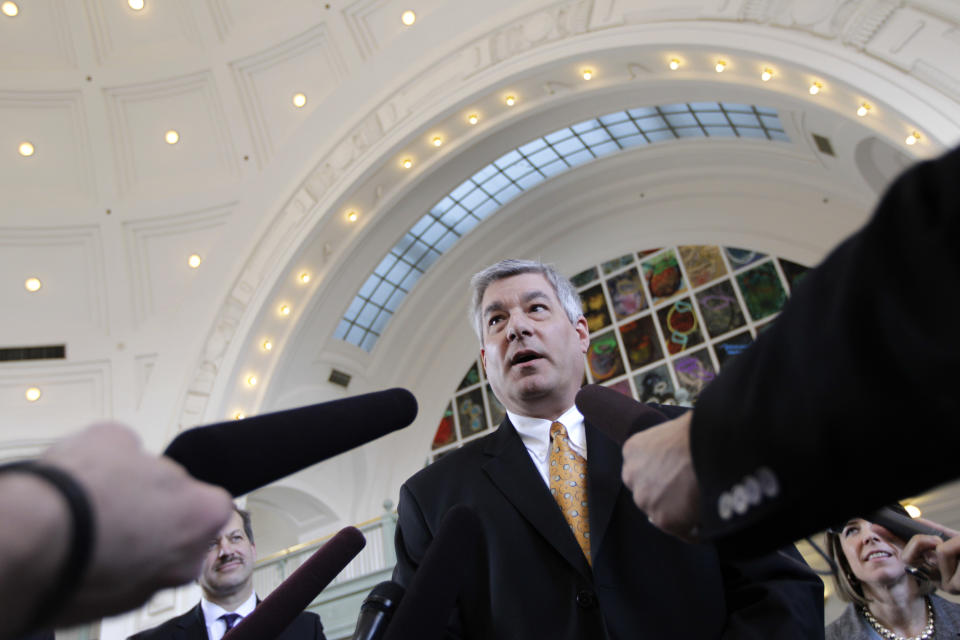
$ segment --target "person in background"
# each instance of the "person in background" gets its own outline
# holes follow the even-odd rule
[[[153,628],[136,634],[128,640],[177,640],[184,638],[219,640],[253,611],[259,601],[253,586],[253,576],[256,554],[250,513],[236,508],[227,523],[210,541],[198,582],[203,594],[200,603],[192,609]],[[320,617],[311,612],[302,612],[275,640],[325,640]]]
[[[945,584],[949,584],[955,573],[958,547],[933,536],[913,536],[908,549],[885,528],[862,518],[852,518],[841,526],[828,529],[826,535],[827,553],[837,569],[833,577],[839,598],[850,603],[841,615],[826,628],[826,640],[887,640],[906,639],[927,640],[955,638],[960,634],[960,606],[932,594],[939,584],[913,569],[913,565],[921,566],[933,559],[938,574],[941,564],[937,559],[937,549],[949,544],[953,548],[952,561],[953,570],[940,574]],[[935,523],[924,521],[950,535],[958,534]],[[905,508],[895,503],[890,507],[906,515]],[[947,560],[948,554],[941,554],[941,560]]]

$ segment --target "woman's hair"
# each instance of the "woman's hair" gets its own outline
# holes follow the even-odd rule
[[[826,551],[836,569],[832,576],[838,595],[842,600],[855,603],[863,607],[867,607],[870,601],[865,595],[861,581],[853,574],[841,545],[841,536],[844,525],[828,528],[826,534]],[[919,585],[921,594],[926,595],[936,590],[936,584],[928,580],[915,578]],[[896,503],[888,506],[899,513],[907,515],[906,511],[900,504]]]

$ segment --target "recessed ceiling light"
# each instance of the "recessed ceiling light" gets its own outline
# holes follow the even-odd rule
[[[678,70],[681,65],[680,59],[674,58],[669,61],[669,68],[672,70]]]
[[[34,277],[30,277],[25,281],[24,285],[27,291],[31,292],[35,292],[39,290],[42,286],[41,282],[38,278]]]
[[[405,169],[411,169],[414,164],[413,158],[407,157],[401,161],[401,166]]]
[[[402,23],[407,26],[411,26],[415,23],[417,18],[415,12],[411,10],[407,10],[402,13],[401,18]]]
[[[863,102],[858,108],[856,113],[859,117],[863,117],[867,115],[873,107],[869,103]]]
[[[443,142],[443,138],[442,137],[438,135],[439,136],[434,136],[431,141],[432,145],[436,147],[438,147],[442,146]]]
[[[292,101],[295,107],[301,108],[306,105],[307,99],[304,93],[298,93],[293,96]]]
[[[269,339],[265,339],[262,344],[261,346],[264,351],[271,351],[273,347],[273,342]]]
[[[718,60],[715,65],[715,69],[717,73],[721,73],[725,70],[728,65],[728,63],[724,60]]]
[[[30,402],[36,402],[40,398],[42,394],[40,389],[36,387],[30,387],[25,391],[25,395],[26,399]]]
[[[311,275],[307,272],[301,272],[298,277],[299,281],[303,284],[305,284],[309,283],[311,279]]]
[[[0,9],[3,13],[9,17],[14,17],[18,15],[19,11],[18,5],[14,2],[10,1],[6,1],[0,5]]]
[[[291,312],[291,309],[289,305],[285,304],[284,304],[279,307],[279,313],[284,316],[289,316]]]
[[[768,82],[773,76],[773,70],[769,68],[764,68],[761,73],[761,80],[764,82]]]
[[[809,93],[812,95],[817,95],[823,88],[822,82],[818,81],[814,81],[809,88]]]
[[[921,139],[921,135],[918,131],[913,131],[906,137],[905,142],[908,145],[914,145]]]
[[[246,418],[245,414],[241,411],[236,411],[232,416],[234,420],[240,420]]]
[[[257,385],[258,381],[257,377],[254,375],[249,375],[246,380],[247,385],[252,387]]]
[[[139,11],[143,9],[145,5],[144,0],[127,0],[128,6],[135,11]]]
[[[350,210],[345,213],[345,217],[347,221],[352,222],[356,222],[358,219],[358,212],[355,210]]]
[[[18,150],[21,156],[28,157],[33,155],[35,151],[34,145],[28,141],[24,141],[19,145]]]
[[[582,71],[582,75],[583,79],[588,81],[591,80],[594,74],[593,70],[589,69],[585,69]]]
[[[177,143],[180,138],[179,133],[175,130],[170,129],[165,134],[165,140],[168,144],[172,145]]]
[[[514,106],[516,103],[517,99],[514,95],[509,95],[505,97],[504,101],[507,106]]]
[[[467,122],[471,125],[476,125],[479,121],[479,115],[475,113],[470,113],[467,118]]]
[[[195,269],[199,267],[203,259],[197,254],[191,254],[188,259],[188,264],[190,267]]]

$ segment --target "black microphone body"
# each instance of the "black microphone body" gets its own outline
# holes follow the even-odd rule
[[[392,617],[404,595],[405,589],[394,581],[384,581],[375,586],[365,599],[361,607],[356,628],[351,640],[379,640],[383,638]]]
[[[884,507],[864,517],[869,521],[883,526],[905,542],[915,535],[919,534],[936,536],[945,541],[952,538],[946,534],[913,519],[908,516],[898,513],[888,507]]]
[[[274,640],[346,566],[363,548],[367,542],[361,532],[353,527],[346,527],[332,537],[283,582],[244,619],[224,636],[224,640]]]
[[[444,516],[436,535],[430,544],[385,635],[385,640],[441,640],[457,600],[472,573],[482,537],[482,525],[480,519],[472,509],[464,505],[454,505]]]
[[[184,466],[194,478],[223,487],[236,497],[271,483],[289,475],[411,424],[417,415],[417,403],[412,394],[404,389],[396,388],[293,409],[190,429],[177,436],[163,454]]]
[[[625,441],[631,436],[647,428],[668,420],[667,416],[647,405],[606,387],[590,384],[582,387],[576,395],[575,403],[587,422],[598,429],[622,447]]]

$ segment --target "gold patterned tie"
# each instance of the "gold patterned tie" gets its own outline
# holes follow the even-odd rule
[[[571,446],[567,432],[563,424],[559,422],[552,422],[550,430],[549,483],[551,493],[559,506],[588,562],[592,565],[590,550],[589,516],[587,500],[587,471],[586,460],[575,452]]]

